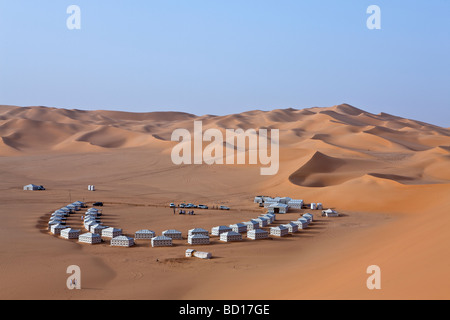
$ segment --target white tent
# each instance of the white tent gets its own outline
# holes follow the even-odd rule
[[[90,226],[98,224],[96,223],[98,222],[91,220],[84,223],[84,225],[85,229],[89,231],[90,230]]]
[[[255,221],[251,221],[253,220],[249,221],[243,222],[244,226],[245,224],[247,228],[247,231],[258,229],[259,229],[259,223]]]
[[[230,227],[226,226],[217,226],[212,228],[211,234],[215,236],[218,236],[222,233],[232,231],[232,229]]]
[[[198,235],[196,234],[208,236],[209,239],[209,232],[206,230],[202,228],[195,228],[188,231],[188,233],[189,237],[191,235]]]
[[[247,227],[246,225],[241,223],[236,223],[238,224],[233,224],[229,226],[232,230],[233,231],[239,233],[245,232],[247,231]]]
[[[87,207],[86,206],[86,203],[81,201],[75,201],[74,204],[78,204],[79,205],[83,208]]]
[[[95,234],[88,232],[90,233],[85,233],[79,236],[78,241],[83,243],[94,244],[101,243],[101,238],[99,234]]]
[[[55,214],[55,215],[57,214],[58,215],[69,216],[69,212],[70,214],[69,210],[57,209],[59,210],[55,210],[52,214],[52,215]]]
[[[50,231],[52,226],[54,225],[61,224],[62,221],[60,220],[50,220],[48,224],[48,230]]]
[[[65,215],[60,213],[54,213],[50,216],[50,220],[55,219],[65,220],[67,219]]]
[[[185,256],[188,257],[192,257],[195,250],[193,249],[187,249],[185,252]]]
[[[235,241],[242,241],[242,235],[239,233],[232,231],[228,232],[222,233],[220,235],[220,241],[228,242]]]
[[[84,224],[86,229],[89,230],[90,230],[90,227],[94,225],[101,224],[101,221],[94,219],[86,219],[88,220],[84,220]]]
[[[198,258],[205,259],[211,259],[212,255],[211,253],[207,252],[203,252],[197,251],[193,249],[187,249],[185,253],[185,256],[188,257],[193,257],[193,256]]]
[[[64,206],[66,207],[63,207],[59,210],[66,210],[69,214],[74,212],[74,210],[75,212],[74,207]]]
[[[267,218],[263,217],[258,217],[260,218],[252,219],[252,221],[257,221],[255,222],[259,223],[260,228],[266,227],[268,225],[269,221]]]
[[[87,214],[97,214],[99,216],[103,215],[102,214],[102,209],[92,208],[92,207],[88,209],[86,213]]]
[[[110,227],[108,228],[103,229],[101,234],[103,238],[104,237],[112,238],[122,235],[122,229]]]
[[[194,251],[193,254],[195,257],[202,259],[210,259],[212,258],[212,254],[208,252],[206,252]]]
[[[172,246],[172,238],[165,236],[158,236],[151,239],[152,248],[153,247],[171,246]]]
[[[254,203],[262,203],[263,201],[263,196],[256,196],[254,199]]]
[[[302,217],[308,221],[308,224],[312,223],[312,219],[311,215],[307,214],[303,214],[303,215]]]
[[[102,230],[106,229],[109,227],[99,224],[95,224],[90,226],[89,230],[91,233],[102,234]]]
[[[50,230],[52,231],[50,232],[56,235],[60,235],[61,231],[62,230],[68,227],[61,225],[63,224],[55,224],[53,225],[52,225]]]
[[[287,227],[280,225],[281,226],[271,227],[270,232],[270,234],[276,236],[281,237],[285,236],[289,234],[289,229]]]
[[[95,221],[93,222],[98,221],[100,220],[93,216],[88,215],[90,216],[84,216],[84,223],[90,222],[91,221]]]
[[[300,219],[296,221],[291,221],[291,222],[296,224],[298,227],[298,229],[306,229],[308,226],[307,220],[303,218],[301,222]]]
[[[54,225],[60,224],[62,225],[66,225],[66,221],[65,221],[55,218],[56,219],[51,219],[48,224],[49,228],[50,231],[52,229],[50,228]]]
[[[265,239],[269,237],[269,233],[267,231],[260,229],[255,229],[247,232],[247,238],[249,238],[255,240],[261,239]]]
[[[150,240],[156,236],[155,232],[151,230],[145,229],[141,230],[139,230],[135,232],[135,240],[142,239]]]
[[[66,206],[67,208],[71,210],[71,212],[78,211],[80,210],[80,207],[76,206],[72,204],[70,204]]]
[[[66,228],[62,230],[61,229],[60,236],[66,239],[78,239],[78,238],[80,234],[80,230],[76,230],[71,228]]]
[[[309,213],[305,213],[304,215],[303,213],[303,217],[307,219],[310,218],[310,223],[312,223],[314,219],[314,218],[313,214]]]
[[[210,237],[202,234],[194,234],[188,236],[188,243],[192,245],[203,245],[210,244]]]
[[[322,216],[333,217],[338,217],[339,215],[340,214],[336,211],[332,209],[326,209],[328,210],[323,210],[322,212]]]
[[[302,209],[304,202],[303,200],[299,199],[292,199],[286,204],[288,204],[290,208],[297,209]]]
[[[111,243],[110,244],[111,246],[130,247],[134,245],[134,240],[133,238],[122,235],[123,236],[118,236],[111,239]]]
[[[276,214],[272,213],[267,213],[262,215],[264,216],[262,217],[272,217],[272,221],[271,219],[272,222],[276,220]]]
[[[283,226],[287,228],[288,228],[288,232],[290,233],[294,233],[298,232],[299,226],[296,224],[292,222],[290,222],[286,224],[281,225]]]
[[[274,222],[275,220],[275,214],[271,213],[268,213],[261,216],[262,217],[266,219],[268,219],[268,224],[270,224]]]
[[[268,213],[273,213],[278,214],[276,213],[284,214],[288,212],[289,208],[289,207],[287,204],[278,202],[279,203],[273,203],[268,206]]]
[[[75,211],[79,211],[81,208],[81,204],[77,203],[79,202],[75,202],[71,204],[71,205],[75,207]]]
[[[172,238],[174,240],[181,240],[182,238],[182,232],[177,230],[171,229],[170,229],[162,232],[162,235],[168,237]]]

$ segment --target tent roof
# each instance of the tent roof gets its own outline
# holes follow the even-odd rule
[[[196,228],[189,230],[189,232],[208,232],[208,231],[202,228]]]
[[[86,233],[85,233],[81,235],[80,234],[80,238],[82,237],[95,238],[99,238],[100,236],[99,234],[95,234],[90,232]]]
[[[267,231],[260,229],[256,229],[248,231],[250,233],[268,233]]]
[[[159,236],[152,238],[152,240],[172,240],[172,238],[165,236]]]
[[[288,229],[288,228],[282,225],[278,225],[280,226],[271,227],[271,229],[280,229],[281,230]]]
[[[128,241],[133,239],[133,238],[122,235],[121,236],[117,236],[111,239],[114,240],[126,240]]]
[[[213,227],[213,229],[223,230],[226,229],[224,230],[228,230],[232,229],[228,226],[223,225],[219,226]]]
[[[61,231],[64,232],[62,231],[66,232],[80,232],[80,230],[74,229],[69,227],[64,229]]]
[[[141,229],[143,230],[139,230],[134,233],[142,233],[149,234],[153,233],[154,234],[155,232],[151,230],[145,229]]]
[[[111,232],[118,231],[122,231],[122,229],[111,227],[107,227],[109,228],[104,229],[104,231],[113,231]]]
[[[163,231],[163,233],[180,233],[182,232],[174,229],[171,229]]]
[[[207,239],[205,238],[209,239],[209,236],[204,235],[200,234],[194,234],[196,235],[191,235],[188,237],[193,238],[198,238]]]

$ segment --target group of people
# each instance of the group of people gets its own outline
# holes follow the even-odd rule
[[[186,214],[186,211],[184,210],[178,210],[174,208],[173,207],[173,211],[175,215],[177,210],[179,213],[180,214]],[[190,211],[188,211],[187,214],[190,215],[195,215],[194,210]]]

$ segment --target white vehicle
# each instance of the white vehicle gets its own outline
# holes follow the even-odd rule
[[[230,210],[230,208],[226,206],[221,205],[219,208],[221,210]]]
[[[203,209],[208,209],[208,206],[200,204],[199,203],[198,208]]]

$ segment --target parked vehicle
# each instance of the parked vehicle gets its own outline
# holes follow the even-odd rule
[[[230,208],[226,206],[221,205],[219,208],[221,210],[230,210]]]
[[[186,206],[187,205],[183,203],[178,206],[181,208],[185,208]]]
[[[96,202],[92,204],[94,205],[92,206],[103,206],[103,202]]]
[[[176,206],[174,203],[170,203],[170,208],[175,208]]]
[[[200,204],[199,203],[198,208],[203,209],[208,209],[208,206]]]

